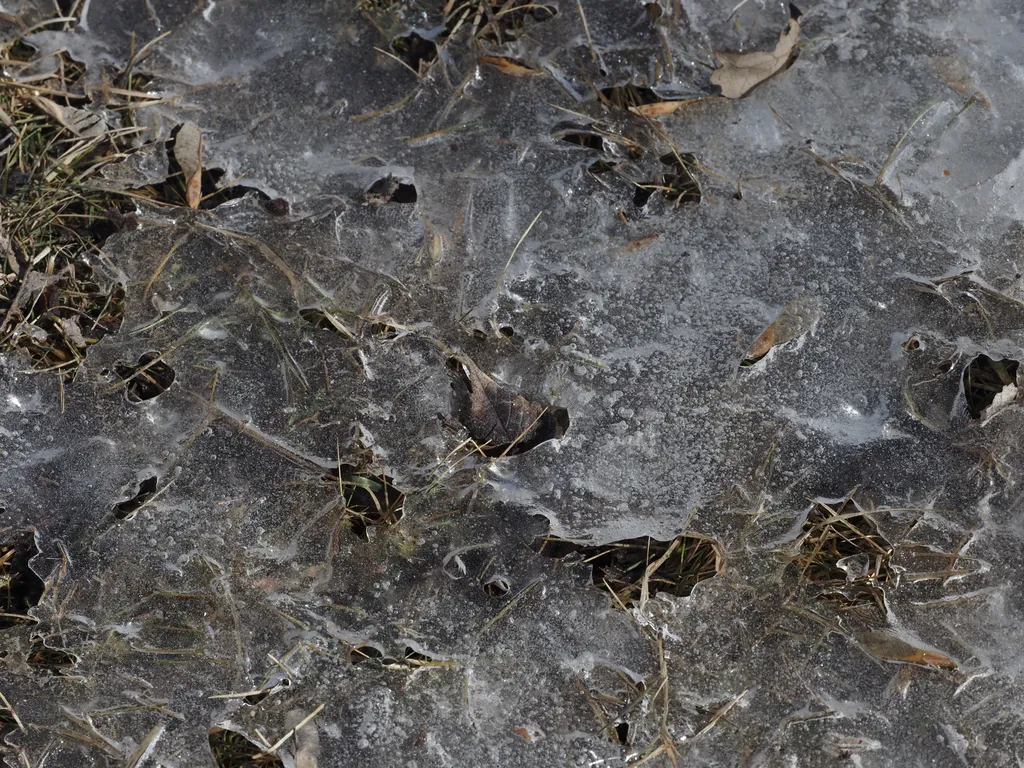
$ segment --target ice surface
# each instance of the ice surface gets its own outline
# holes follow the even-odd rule
[[[422,78],[380,51],[405,34],[442,35],[441,3],[90,1],[78,29],[32,36],[41,53],[64,48],[86,63],[93,82],[142,43],[170,31],[141,65],[169,102],[150,108],[148,140],[163,141],[186,119],[203,129],[206,163],[292,206],[276,217],[253,195],[203,212],[140,208],[140,228],[114,236],[105,249],[129,297],[122,329],[93,346],[73,382],[25,372],[19,357],[0,358],[0,525],[35,529],[46,592],[27,623],[2,631],[2,692],[28,729],[8,728],[9,764],[120,765],[160,726],[147,765],[213,766],[207,732],[221,726],[273,742],[322,704],[302,756],[318,765],[624,765],[645,756],[692,765],[1009,765],[1024,751],[1020,491],[1024,411],[1004,394],[991,418],[969,417],[963,373],[977,356],[1021,360],[1024,350],[1022,202],[1024,13],[1014,0],[821,2],[804,7],[802,46],[794,65],[737,101],[707,95],[714,49],[771,50],[790,13],[779,3],[694,0],[660,5],[584,0],[473,48],[468,19]],[[722,544],[726,567],[686,597],[655,596],[622,610],[580,560],[543,558],[529,544],[547,532],[597,545],[644,536],[704,535]],[[513,394],[568,411],[566,435],[496,461],[470,453],[453,391],[452,357],[465,358]],[[334,469],[341,462],[390,479],[406,499],[397,525],[368,525],[364,542],[343,519]],[[840,537],[877,541],[886,555],[840,552],[841,590],[806,578],[831,508]],[[630,83],[673,99],[703,98],[655,121],[598,100],[595,90]],[[664,190],[635,205],[636,184],[661,184],[671,153],[694,155],[701,201],[673,203]],[[794,302],[814,312],[755,363],[741,367],[750,345]],[[131,368],[157,359],[173,369],[173,382],[155,397],[132,396]],[[28,662],[38,641],[74,655],[75,665],[51,676]],[[162,174],[160,153],[140,157],[111,183],[151,181]],[[605,135],[600,151],[559,139],[568,126]],[[503,56],[540,74],[514,77],[474,56]],[[415,187],[415,202],[386,201],[390,180]],[[258,702],[222,696],[271,686],[291,682]],[[155,491],[131,512],[117,511],[155,477]],[[366,642],[382,657],[353,664],[352,647]],[[509,591],[492,597],[483,585],[497,575]],[[594,174],[598,158],[618,168]]]

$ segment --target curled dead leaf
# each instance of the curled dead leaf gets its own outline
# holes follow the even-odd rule
[[[466,356],[451,357],[447,364],[454,376],[455,414],[485,456],[495,458],[521,454],[546,441],[563,437],[569,426],[569,416],[565,408],[543,405],[530,400],[506,386],[496,382]]]
[[[869,631],[857,638],[861,646],[870,656],[883,661],[900,662],[947,669],[956,669],[957,665],[955,661],[941,652],[925,649],[915,646],[888,632],[882,631]]]
[[[797,338],[810,330],[817,318],[817,307],[812,302],[797,299],[787,304],[772,323],[767,327],[748,349],[740,365],[747,367],[753,365],[764,357],[774,347]]]
[[[732,99],[740,99],[762,82],[789,67],[796,56],[796,48],[801,30],[799,19],[802,14],[792,2],[789,6],[790,19],[774,50],[770,52],[756,51],[747,52],[725,51],[716,51],[716,56],[722,65],[711,74],[710,82],[720,87],[723,96]]]
[[[201,200],[202,158],[202,134],[198,126],[190,121],[183,124],[176,134],[173,155],[181,168],[186,184],[186,200],[189,207],[193,209],[198,208]]]
[[[522,77],[527,77],[541,75],[543,72],[524,65],[512,59],[503,57],[487,56],[480,56],[479,61],[493,66],[503,73],[513,76]]]

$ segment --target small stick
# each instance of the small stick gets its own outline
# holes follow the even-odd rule
[[[305,718],[262,754],[266,755],[275,753],[287,740],[294,736],[296,732],[307,724],[312,720],[325,708],[325,704],[322,703]]]

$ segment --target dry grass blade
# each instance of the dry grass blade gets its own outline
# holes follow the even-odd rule
[[[325,708],[326,704],[319,704],[314,710],[270,747],[265,750],[264,754],[272,755],[301,729],[315,718]]]
[[[24,725],[17,713],[2,692],[0,692],[0,704],[2,704],[2,708],[0,711],[5,711],[10,713],[11,719],[20,732],[25,732],[26,730]]]
[[[531,77],[545,74],[540,70],[534,69],[509,58],[492,56],[479,56],[478,60],[494,67],[499,71],[505,74],[518,77]]]
[[[500,294],[501,287],[508,269],[519,249],[542,215],[544,211],[539,211],[518,240],[509,257],[496,282],[495,289],[496,294]]]

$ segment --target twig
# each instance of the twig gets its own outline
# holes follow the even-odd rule
[[[305,718],[283,736],[276,743],[259,755],[256,756],[257,758],[266,755],[273,754],[299,730],[312,720],[324,709],[326,705],[322,703]]]

